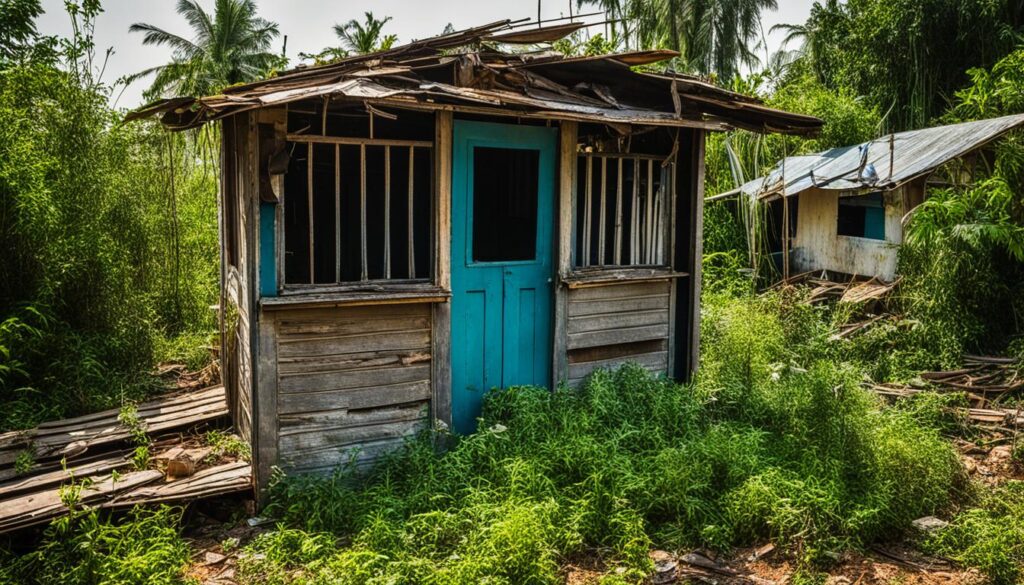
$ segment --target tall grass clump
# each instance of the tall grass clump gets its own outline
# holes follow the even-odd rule
[[[478,433],[462,438],[426,433],[364,473],[349,465],[328,477],[282,476],[275,485],[269,511],[283,523],[250,546],[240,574],[251,583],[558,583],[563,562],[583,555],[597,558],[628,580],[638,581],[651,569],[647,554],[651,547],[730,546],[770,539],[792,545],[801,563],[821,561],[833,553],[900,532],[915,518],[947,509],[958,497],[962,472],[954,452],[918,410],[884,409],[859,386],[859,373],[853,366],[837,366],[815,354],[819,316],[751,297],[705,304],[703,369],[698,383],[686,386],[653,376],[635,364],[596,373],[579,389],[514,388],[488,395]],[[439,440],[453,443],[442,455],[434,448]]]
[[[19,556],[4,551],[0,566],[0,577],[6,582],[28,585],[60,583],[66,585],[133,585],[144,583],[155,585],[170,585],[183,582],[185,569],[190,557],[189,547],[179,534],[180,509],[165,507],[148,509],[139,507],[132,509],[120,522],[105,518],[96,510],[82,510],[55,521],[47,528],[38,547],[29,553]]]

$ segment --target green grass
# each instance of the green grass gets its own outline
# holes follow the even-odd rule
[[[956,517],[950,525],[925,541],[925,550],[954,559],[966,565],[976,567],[986,575],[994,585],[1011,585],[1024,582],[1024,481],[1011,481],[1004,485],[982,494],[977,506],[968,509]]]
[[[344,468],[328,478],[285,477],[275,486],[270,513],[283,521],[279,528],[251,544],[241,568],[242,581],[254,583],[556,583],[564,560],[581,554],[597,556],[624,581],[637,582],[650,570],[650,547],[733,546],[770,538],[789,547],[803,567],[813,567],[836,552],[900,533],[914,518],[949,510],[965,488],[962,470],[953,449],[939,436],[940,405],[918,403],[906,408],[886,409],[859,387],[860,370],[818,358],[817,315],[752,298],[705,304],[706,349],[702,377],[696,385],[680,385],[653,377],[635,365],[596,374],[580,390],[516,388],[488,396],[479,433],[463,438],[424,434],[365,474]],[[804,338],[804,346],[792,347],[790,337]],[[435,447],[441,441],[451,446],[443,455]]]
[[[82,511],[56,521],[48,527],[38,548],[28,554],[18,556],[6,551],[0,559],[0,582],[47,585],[59,583],[65,585],[168,585],[182,583],[184,570],[189,560],[189,548],[179,533],[180,510],[164,506],[152,509],[137,508],[130,511],[122,522],[114,522],[102,517],[98,511]]]

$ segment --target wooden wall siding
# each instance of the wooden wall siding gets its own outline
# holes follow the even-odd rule
[[[571,289],[569,293],[567,334],[569,354],[568,381],[570,385],[576,385],[596,368],[611,367],[630,361],[639,363],[655,373],[668,373],[668,345],[670,334],[671,281],[663,280]]]
[[[368,463],[428,425],[431,394],[431,304],[397,304],[392,305],[287,311],[276,315],[278,390],[277,394],[279,463],[284,470],[295,472],[327,471],[348,461],[350,454],[358,449],[357,462]]]

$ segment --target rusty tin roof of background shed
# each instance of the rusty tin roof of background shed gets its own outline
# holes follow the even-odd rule
[[[930,172],[945,163],[974,151],[1009,131],[1024,124],[1024,113],[996,118],[902,132],[884,136],[862,145],[854,145],[835,148],[817,154],[788,157],[776,165],[769,174],[745,183],[740,189],[745,195],[763,199],[794,195],[811,188],[848,191],[865,190],[889,190]],[[878,180],[873,182],[860,179],[862,156],[860,149],[865,145],[868,150],[863,162],[874,166]]]
[[[270,78],[227,88],[218,96],[172,98],[152,103],[127,115],[128,121],[159,114],[163,123],[173,129],[185,129],[243,111],[285,104],[314,97],[411,107],[447,108],[603,123],[701,127],[716,130],[737,127],[755,131],[806,134],[814,133],[822,126],[818,118],[771,109],[755,98],[729,91],[691,76],[636,72],[630,67],[661,61],[678,55],[672,51],[658,50],[586,57],[566,57],[551,51],[508,53],[497,50],[496,44],[532,44],[560,39],[585,25],[573,23],[531,28],[517,27],[505,20],[364,55],[348,57],[329,64],[291,69]]]

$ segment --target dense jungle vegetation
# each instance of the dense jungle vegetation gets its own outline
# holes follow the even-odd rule
[[[729,207],[706,206],[701,373],[689,386],[653,378],[634,366],[595,375],[580,391],[519,388],[490,396],[478,434],[458,439],[443,432],[425,434],[368,472],[344,468],[327,478],[281,477],[267,513],[280,523],[245,547],[238,579],[245,583],[555,583],[566,560],[589,555],[606,565],[605,583],[639,583],[651,569],[651,547],[723,549],[772,539],[795,558],[801,582],[816,582],[837,553],[901,535],[915,517],[933,514],[952,519],[951,526],[920,546],[977,568],[995,584],[1024,583],[1024,491],[1019,481],[994,490],[970,483],[949,437],[969,432],[948,409],[958,398],[925,394],[887,406],[861,388],[861,382],[908,380],[924,369],[958,366],[964,353],[985,352],[1024,358],[1024,138],[1017,133],[1000,142],[992,167],[971,188],[939,190],[913,215],[899,261],[904,280],[894,301],[901,319],[846,342],[830,339],[847,309],[803,305],[792,291],[756,294],[745,230]],[[0,428],[5,431],[139,400],[158,389],[149,372],[161,360],[185,360],[192,369],[206,365],[214,338],[218,280],[216,131],[172,135],[149,123],[122,124],[123,112],[108,105],[120,86],[104,80],[92,33],[102,8],[97,0],[67,3],[75,30],[70,38],[43,37],[34,28],[41,6],[34,0],[0,0]],[[1024,8],[1009,0],[832,0],[816,3],[807,22],[785,27],[793,50],[758,60],[759,16],[774,0],[606,0],[591,2],[620,20],[607,36],[577,37],[558,44],[563,51],[581,53],[666,45],[683,53],[669,65],[762,98],[772,106],[822,117],[822,135],[808,140],[735,132],[709,138],[706,191],[719,194],[768,170],[780,157],[865,141],[890,131],[1024,112]],[[0,583],[182,583],[191,555],[178,508],[154,508],[115,518],[85,509],[50,525],[33,553],[17,555],[0,545]],[[204,92],[270,73],[285,63],[271,46],[280,33],[249,0],[216,0],[212,15],[183,0],[178,11],[200,29],[188,40],[149,24],[135,25],[142,42],[172,46],[175,60],[153,71],[149,98],[172,92]],[[340,43],[314,56],[322,61],[395,43],[384,20],[368,15],[336,27]]]

